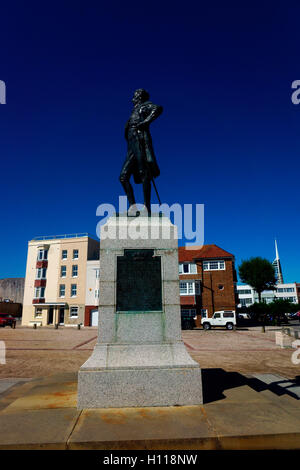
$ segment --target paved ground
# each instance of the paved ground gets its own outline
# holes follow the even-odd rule
[[[240,374],[212,369],[207,369],[203,371],[204,404],[191,406],[160,407],[109,409],[88,409],[80,411],[76,409],[77,389],[77,373],[61,374],[16,384],[0,395],[0,428],[6,430],[0,434],[0,449],[103,449],[107,450],[166,449],[300,449],[300,401],[292,396],[287,389],[287,381],[281,377],[268,374],[257,377],[245,377]]]
[[[299,377],[300,366],[293,365],[291,359],[292,349],[280,349],[275,343],[275,332],[277,328],[271,327],[263,334],[260,328],[240,329],[236,331],[216,330],[207,331],[197,330],[183,332],[183,338],[189,352],[202,366],[204,404],[199,406],[77,410],[77,370],[90,355],[96,341],[97,329],[49,328],[32,329],[19,327],[14,330],[9,328],[0,329],[0,340],[6,343],[6,364],[0,364],[0,428],[6,431],[0,435],[0,449],[157,449],[300,449],[300,394]]]
[[[79,368],[89,357],[95,344],[97,335],[97,328],[84,328],[80,330],[73,328],[61,328],[57,330],[50,328],[40,328],[36,329],[17,327],[16,329],[6,328],[0,328],[0,341],[5,341],[6,351],[6,365],[0,364],[0,378],[29,378],[47,376],[63,372],[77,372]],[[280,349],[275,343],[275,332],[279,328],[267,327],[266,333],[261,333],[261,328],[239,329],[237,331],[217,330],[204,331],[200,330],[183,331],[183,338],[187,348],[192,357],[199,362],[202,368],[222,369],[226,371],[233,371],[243,374],[266,373],[278,374],[288,378],[294,378],[300,375],[300,365],[293,365],[291,361],[292,349]]]

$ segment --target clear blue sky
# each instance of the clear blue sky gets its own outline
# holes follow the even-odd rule
[[[300,231],[299,204],[300,107],[291,103],[291,82],[300,78],[299,45],[300,4],[267,1],[247,2],[152,1],[148,2],[122,1],[74,1],[45,2],[7,2],[1,5],[1,57],[0,78],[7,84],[7,104],[0,106],[1,191],[0,278],[25,275],[27,243],[34,236],[87,231],[95,235],[97,206],[104,202],[116,203],[122,191],[118,177],[125,155],[124,124],[130,112],[132,91],[140,87],[148,89],[154,102],[164,105],[164,113],[152,127],[154,145],[162,175],[156,180],[163,202],[205,203],[205,243],[214,243],[236,255],[237,264],[251,256],[274,258],[274,239],[276,235],[286,281],[300,281],[299,235]]]

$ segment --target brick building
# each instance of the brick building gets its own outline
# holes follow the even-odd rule
[[[196,324],[200,327],[201,313],[211,317],[215,311],[222,310],[235,310],[236,306],[236,302],[235,285],[237,281],[235,267],[235,260],[232,254],[215,245],[204,245],[201,249],[195,250],[186,249],[185,247],[179,247],[179,267],[180,289],[180,295],[181,311],[192,316],[197,316]]]

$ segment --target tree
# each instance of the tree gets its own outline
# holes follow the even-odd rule
[[[254,320],[260,322],[265,325],[268,316],[270,313],[270,309],[269,304],[263,303],[264,302],[259,303],[255,302],[255,303],[250,306],[252,307],[248,307],[251,312],[253,321]]]
[[[257,293],[259,298],[259,302],[261,302],[261,293],[265,290],[274,290],[276,282],[275,270],[271,262],[264,258],[258,257],[253,257],[248,260],[243,260],[239,268],[239,274],[241,281],[245,283],[250,285]]]

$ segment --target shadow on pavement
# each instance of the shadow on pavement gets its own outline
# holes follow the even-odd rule
[[[257,392],[268,390],[279,396],[287,395],[299,400],[300,396],[299,392],[300,386],[300,376],[295,377],[295,379],[286,379],[278,377],[278,379],[268,383],[255,377],[251,377],[249,378],[237,372],[228,372],[220,368],[214,368],[210,369],[202,369],[203,399],[204,404],[224,399],[226,398],[223,392],[226,390],[247,385]],[[268,374],[261,374],[262,379],[264,375],[268,377]]]

